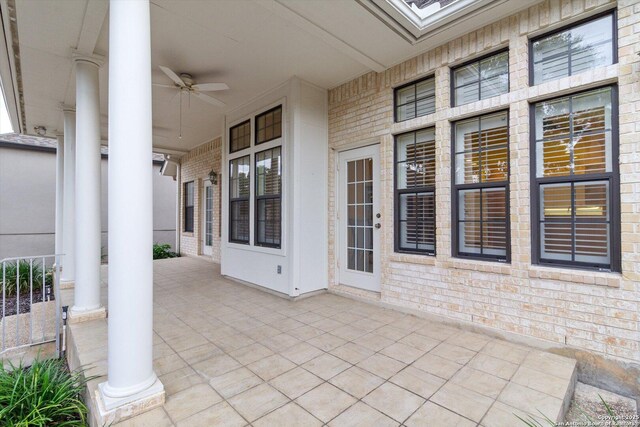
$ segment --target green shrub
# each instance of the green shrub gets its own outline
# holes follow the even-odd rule
[[[32,266],[32,273],[30,271],[30,262],[23,260],[5,264],[4,273],[4,279],[6,283],[6,296],[14,296],[18,286],[21,294],[26,293],[30,291],[30,276],[32,275],[33,279],[33,285],[34,289],[41,289],[43,285],[43,273],[42,266],[34,262]],[[48,269],[45,273],[45,283],[50,286],[53,282],[52,270]],[[3,277],[2,267],[0,264],[0,285]]]
[[[178,257],[180,255],[170,250],[172,245],[168,244],[153,244],[153,260]]]
[[[88,380],[93,378],[84,379],[81,372],[69,372],[64,361],[59,359],[41,361],[37,360],[29,367],[9,365],[0,362],[0,425],[5,426],[25,427],[30,426],[86,426],[87,409],[80,396]]]

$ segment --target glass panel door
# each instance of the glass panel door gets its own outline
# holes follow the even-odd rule
[[[204,190],[204,201],[203,206],[204,210],[203,236],[203,253],[207,255],[212,255],[213,237],[213,199],[214,195],[212,183],[206,180]]]
[[[373,183],[372,172],[373,160],[371,157],[347,162],[347,200],[348,218],[347,225],[347,269],[372,273],[373,269]]]
[[[337,261],[340,284],[378,292],[380,288],[380,242],[381,214],[379,208],[379,144],[341,152],[338,158],[338,168],[337,191],[338,195],[337,218],[338,241]]]

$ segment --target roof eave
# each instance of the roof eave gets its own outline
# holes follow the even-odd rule
[[[0,94],[3,98],[13,130],[17,133],[25,133],[24,125],[21,112],[17,78],[18,74],[15,65],[15,60],[16,56],[13,50],[13,38],[11,32],[11,10],[8,4],[7,0],[0,0]]]

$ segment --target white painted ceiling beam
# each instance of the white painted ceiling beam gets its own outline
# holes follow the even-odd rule
[[[77,52],[86,55],[93,55],[103,25],[108,11],[108,4],[107,0],[88,0],[87,6],[77,46]]]
[[[88,0],[86,7],[82,25],[79,35],[77,45],[74,51],[80,54],[91,56],[95,53],[94,51],[108,12],[108,0]],[[71,88],[76,86],[73,68],[68,79],[67,90],[64,101],[67,103],[75,104],[75,99],[73,99]],[[99,52],[103,54],[106,52]]]

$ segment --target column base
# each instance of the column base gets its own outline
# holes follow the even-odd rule
[[[60,279],[59,285],[60,283],[60,289],[71,289],[75,287],[75,281],[71,280],[68,280]]]
[[[107,317],[107,312],[105,307],[100,307],[96,309],[88,310],[76,310],[75,311],[73,307],[69,310],[68,321],[69,324],[74,324],[83,322],[90,321]]]
[[[128,396],[120,398],[114,398],[106,396],[103,391],[106,382],[100,383],[95,393],[98,412],[96,416],[99,425],[110,425],[131,418],[155,408],[163,405],[165,401],[165,393],[164,386],[158,378],[150,387],[138,393]]]

